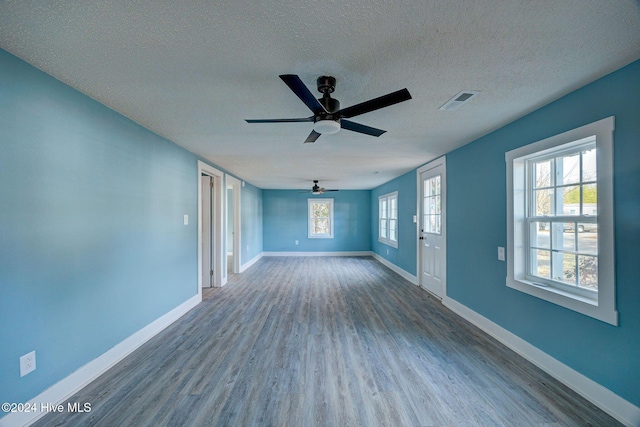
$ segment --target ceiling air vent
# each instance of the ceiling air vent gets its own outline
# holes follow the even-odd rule
[[[459,108],[466,103],[477,94],[480,92],[476,91],[465,91],[460,92],[453,97],[438,109],[441,110],[454,110]]]

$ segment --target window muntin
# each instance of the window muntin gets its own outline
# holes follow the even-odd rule
[[[333,214],[333,199],[308,199],[308,238],[333,238],[333,225],[334,221]]]
[[[441,175],[437,175],[423,181],[423,216],[423,231],[426,233],[436,234],[440,235],[441,233],[442,214],[441,205]]]
[[[379,241],[383,243],[398,248],[398,207],[397,192],[393,192],[385,195],[379,196]]]
[[[544,284],[552,286],[593,299],[597,299],[598,284],[597,239],[597,172],[595,140],[595,136],[584,139],[580,145],[565,149],[559,148],[557,152],[538,157],[529,157],[526,162],[527,185],[526,189],[529,202],[527,219],[529,257],[526,279],[536,282],[541,280]]]
[[[514,289],[614,325],[618,325],[615,297],[615,272],[613,194],[613,134],[615,126],[614,116],[521,147],[505,153],[507,173],[507,286]]]

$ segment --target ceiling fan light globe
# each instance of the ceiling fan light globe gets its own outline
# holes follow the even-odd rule
[[[333,134],[339,131],[341,127],[339,122],[334,120],[319,120],[314,123],[313,130],[320,134]]]

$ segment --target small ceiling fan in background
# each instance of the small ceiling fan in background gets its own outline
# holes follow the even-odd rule
[[[318,195],[320,195],[326,192],[335,192],[340,190],[334,189],[326,189],[318,185],[319,180],[313,180],[314,184],[311,190],[311,194]],[[306,193],[310,192],[307,190],[303,190],[305,191],[300,191],[300,193]]]
[[[322,98],[316,99],[298,76],[291,73],[279,76],[313,113],[311,117],[280,119],[247,119],[247,123],[280,123],[303,122],[314,122],[314,127],[304,143],[314,143],[321,134],[332,134],[344,129],[372,136],[378,137],[387,131],[356,123],[347,119],[411,99],[411,95],[406,88],[341,110],[339,101],[329,95],[335,90],[336,78],[329,76],[322,76],[317,79],[318,91],[323,94]]]

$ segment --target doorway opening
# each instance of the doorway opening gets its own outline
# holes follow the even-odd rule
[[[223,250],[223,232],[222,228],[223,220],[223,181],[224,173],[198,160],[198,286],[198,294],[202,297],[202,287],[221,287],[226,283],[225,254]]]

